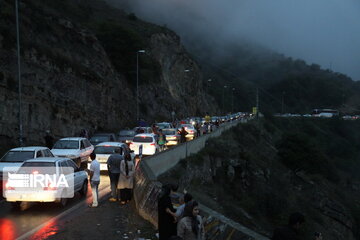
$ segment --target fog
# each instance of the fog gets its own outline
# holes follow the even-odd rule
[[[185,42],[204,39],[217,39],[224,45],[230,42],[248,40],[290,57],[303,59],[309,64],[314,63],[319,64],[324,69],[329,69],[346,74],[356,80],[360,80],[360,1],[354,0],[216,0],[106,0],[116,6],[126,8],[128,12],[133,12],[138,16],[148,21],[167,26],[177,32]],[[213,47],[220,49],[222,45]]]

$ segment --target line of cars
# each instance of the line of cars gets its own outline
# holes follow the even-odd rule
[[[74,182],[74,192],[79,192],[82,196],[86,196],[88,181],[88,175],[85,170],[88,166],[88,161],[90,154],[94,151],[100,164],[100,170],[107,170],[107,161],[110,155],[114,153],[119,153],[123,155],[129,154],[134,161],[136,155],[140,154],[139,149],[142,144],[142,155],[153,155],[160,151],[158,140],[157,130],[161,129],[166,138],[166,145],[171,146],[179,144],[180,140],[179,130],[183,127],[189,133],[186,137],[190,140],[194,139],[197,135],[197,131],[194,126],[200,119],[187,119],[180,122],[178,126],[174,127],[171,123],[164,122],[155,124],[156,128],[152,127],[139,127],[120,131],[118,137],[112,133],[101,133],[95,134],[89,139],[81,137],[75,137],[61,138],[56,142],[51,150],[41,146],[14,148],[7,152],[0,160],[0,179],[1,183],[0,188],[5,188],[3,192],[7,201],[12,202],[14,206],[18,207],[21,202],[56,202],[63,206],[66,204],[68,198],[58,197],[55,193],[60,190],[53,186],[46,186],[42,189],[42,194],[27,192],[22,188],[11,186],[4,182],[4,175],[21,172],[26,168],[30,166],[34,169],[44,167],[53,167],[56,174],[64,172],[64,168],[68,167],[73,170]]]

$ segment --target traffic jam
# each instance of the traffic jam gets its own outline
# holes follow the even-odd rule
[[[118,134],[112,133],[94,133],[91,137],[87,136],[87,131],[82,132],[81,137],[70,137],[62,138],[56,141],[51,148],[40,146],[31,146],[14,148],[9,150],[0,160],[0,176],[1,184],[4,200],[8,202],[15,208],[19,208],[20,204],[24,202],[52,202],[63,207],[67,204],[68,199],[63,197],[59,197],[53,194],[61,189],[51,185],[44,186],[40,195],[39,191],[30,193],[22,186],[17,186],[7,180],[11,174],[20,173],[26,173],[25,169],[31,169],[37,173],[40,168],[53,167],[56,173],[62,173],[64,168],[70,168],[75,177],[73,181],[74,187],[74,191],[79,193],[82,198],[86,196],[88,189],[88,180],[89,156],[93,151],[96,155],[96,159],[100,164],[100,171],[107,171],[107,161],[110,155],[115,153],[119,153],[124,156],[129,153],[136,166],[140,157],[153,155],[185,142],[190,141],[200,136],[215,131],[221,124],[250,115],[246,113],[238,113],[219,117],[206,115],[204,118],[194,117],[181,120],[175,123],[165,122],[156,123],[149,125],[143,122],[139,122],[139,126],[132,129],[124,129],[119,131]]]

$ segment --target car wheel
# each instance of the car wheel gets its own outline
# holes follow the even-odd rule
[[[20,210],[21,208],[21,202],[11,202],[12,211],[13,210]]]
[[[67,203],[68,199],[66,198],[62,198],[58,200],[60,201],[58,203],[60,207],[65,207]]]
[[[85,180],[81,189],[79,192],[81,195],[81,197],[86,197],[88,189],[88,182],[89,181]]]
[[[81,162],[80,167],[81,170],[87,169],[88,166],[87,161],[85,162]]]

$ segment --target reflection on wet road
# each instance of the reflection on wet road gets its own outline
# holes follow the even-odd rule
[[[54,203],[26,203],[21,205],[21,210],[16,210],[12,209],[11,204],[7,202],[0,202],[0,240],[26,239],[36,240],[39,239],[45,239],[48,237],[57,233],[59,229],[61,218],[70,218],[82,212],[92,201],[90,184],[88,187],[88,193],[86,199],[81,198],[80,194],[76,193],[74,198],[69,200],[66,207],[62,208]],[[99,189],[100,197],[110,192],[109,183],[109,177],[102,174]]]

